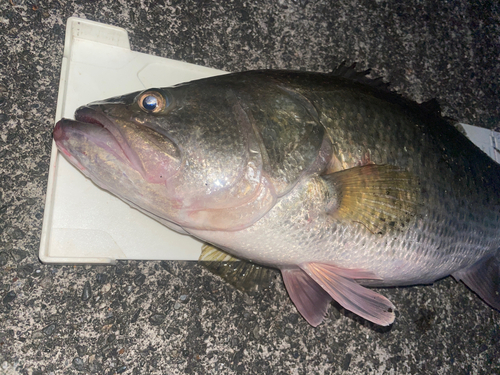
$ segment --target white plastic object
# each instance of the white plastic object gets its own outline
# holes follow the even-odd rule
[[[53,141],[45,209],[39,255],[40,261],[48,263],[63,263],[108,264],[120,259],[153,260],[197,260],[201,252],[202,243],[191,237],[176,233],[141,213],[107,192],[100,189],[65,160],[58,152]],[[56,121],[62,118],[73,118],[75,110],[80,106],[95,101],[152,87],[165,87],[192,80],[227,73],[221,71],[131,51],[126,29],[72,17],[67,22],[64,53],[62,65],[56,116]],[[469,138],[493,159],[500,163],[500,134],[490,130],[462,124]]]
[[[461,124],[470,140],[474,143],[484,152],[494,160],[498,163],[500,163],[500,133],[487,129],[473,126],[465,124]]]
[[[53,263],[112,263],[121,259],[168,260],[197,260],[201,252],[201,242],[189,236],[178,234],[146,216],[95,185],[62,157],[53,142],[39,257],[42,262]],[[56,121],[62,118],[74,118],[74,111],[80,106],[95,101],[152,87],[166,87],[191,80],[227,73],[221,71],[131,51],[127,31],[121,28],[73,17],[68,19],[67,24],[56,114]]]

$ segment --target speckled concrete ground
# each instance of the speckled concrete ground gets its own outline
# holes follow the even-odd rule
[[[134,50],[231,71],[258,68],[283,68],[328,71],[343,61],[359,63],[360,68],[371,67],[375,75],[383,75],[399,93],[419,101],[437,97],[447,116],[480,126],[497,127],[500,122],[500,9],[497,1],[442,1],[428,0],[397,2],[360,0],[330,1],[287,0],[269,1],[114,1],[0,0],[0,299],[0,374],[332,374],[500,374],[500,313],[489,308],[464,286],[448,278],[432,286],[388,289],[382,291],[398,308],[396,323],[387,330],[375,327],[332,305],[324,323],[314,330],[296,312],[278,277],[270,289],[249,297],[237,291],[195,264],[174,262],[126,262],[114,267],[53,266],[40,264],[37,255],[41,229],[66,18],[78,16],[127,28]]]

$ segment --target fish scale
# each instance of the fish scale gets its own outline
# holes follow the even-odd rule
[[[251,71],[208,78],[168,88],[150,89],[80,108],[75,115],[76,120],[60,120],[54,130],[54,140],[65,157],[98,185],[171,228],[195,236],[238,258],[281,270],[287,291],[298,310],[311,325],[316,326],[321,322],[331,300],[377,324],[388,325],[394,321],[394,305],[382,295],[364,286],[393,286],[431,283],[450,274],[463,281],[486,302],[500,310],[500,232],[500,167],[475,146],[450,123],[440,116],[434,103],[417,104],[391,93],[377,80],[373,86],[363,75],[340,69],[345,75],[278,71]],[[264,280],[262,270],[254,272],[238,263],[238,275],[213,267],[234,284],[236,278],[254,274]],[[234,260],[212,249],[203,252],[202,259],[230,263]]]

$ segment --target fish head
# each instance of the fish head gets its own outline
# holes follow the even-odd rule
[[[274,188],[263,173],[261,153],[248,119],[231,89],[208,84],[187,84],[170,88],[152,89],[93,103],[78,109],[75,113],[75,120],[62,119],[55,126],[53,134],[56,145],[66,159],[97,185],[151,216],[172,222],[183,227],[204,230],[236,230],[249,226],[265,214],[275,204]]]

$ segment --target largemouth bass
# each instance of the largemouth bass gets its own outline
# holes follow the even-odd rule
[[[369,287],[427,284],[449,275],[461,280],[491,306],[500,310],[500,167],[428,105],[419,105],[372,85],[330,74],[277,71],[249,71],[199,80],[168,88],[150,89],[90,104],[77,109],[74,120],[63,119],[56,124],[53,135],[58,148],[69,161],[95,183],[168,227],[210,243],[236,257],[281,270],[286,289],[298,310],[312,326],[320,324],[332,299],[345,308],[378,325],[390,325],[394,319],[394,306],[389,300]]]

